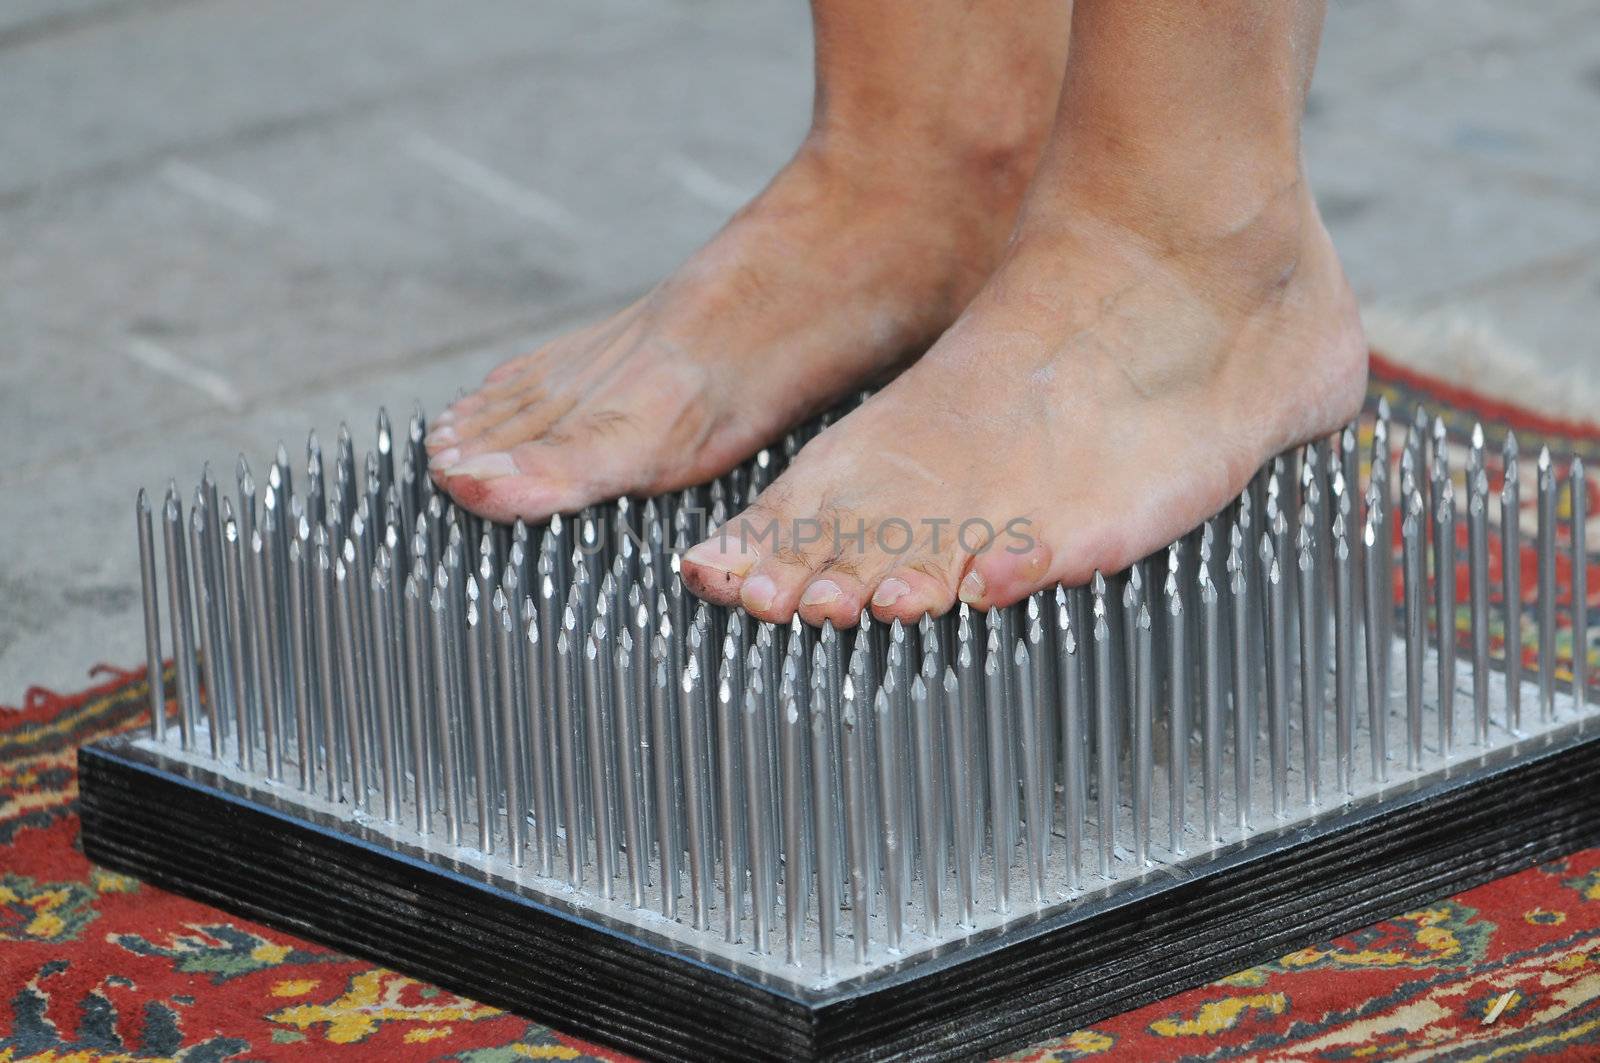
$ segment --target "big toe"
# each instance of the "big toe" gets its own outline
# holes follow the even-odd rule
[[[508,522],[520,519],[532,522],[544,520],[556,513],[573,512],[596,502],[624,494],[635,488],[638,440],[602,438],[591,432],[555,440],[547,438],[518,444],[504,449],[487,449],[459,459],[453,466],[435,470],[435,479],[460,505],[492,520]]]

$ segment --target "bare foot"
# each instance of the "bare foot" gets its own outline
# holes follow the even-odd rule
[[[498,367],[479,390],[436,418],[428,444],[434,477],[459,503],[490,518],[535,520],[618,495],[663,492],[720,475],[798,422],[866,384],[888,378],[927,348],[958,315],[1002,256],[1053,114],[1066,49],[1066,12],[1052,0],[1020,0],[1002,19],[963,0],[929,0],[912,19],[897,7],[822,0],[814,5],[818,40],[818,115],[812,132],[792,162],[706,246],[651,292],[613,317]]]
[[[852,624],[869,603],[876,616],[909,620],[950,609],[958,599],[979,608],[1009,604],[1050,583],[1084,583],[1095,570],[1115,571],[1170,542],[1223,507],[1271,455],[1334,430],[1358,412],[1365,385],[1366,349],[1354,299],[1304,183],[1284,187],[1247,224],[1202,242],[1166,243],[1108,221],[1082,201],[1025,231],[1010,256],[958,323],[908,372],[808,445],[754,506],[686,556],[685,575],[696,594],[771,619]]]
[[[1298,135],[1324,13],[1319,2],[1075,0],[1072,50],[1055,125],[1006,259],[958,322],[910,371],[810,444],[747,512],[685,556],[685,576],[696,593],[767,618],[851,623],[869,602],[877,616],[910,619],[965,601],[980,608],[1009,604],[1053,582],[1079,583],[1150,554],[1222,508],[1270,455],[1334,430],[1360,409],[1367,353],[1357,308],[1305,180]]]

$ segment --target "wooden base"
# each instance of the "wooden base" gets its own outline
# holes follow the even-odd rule
[[[679,943],[359,837],[203,769],[121,739],[83,748],[79,758],[84,851],[98,863],[582,1036],[647,1056],[682,1059],[866,1059],[905,1053],[920,1059],[969,1058],[1036,1043],[1600,840],[1600,737],[1566,734],[1489,766],[1461,767],[1448,779],[1389,791],[1382,800],[1217,853],[1179,878],[1161,871],[1109,897],[1066,907],[826,992],[808,991],[690,953]]]

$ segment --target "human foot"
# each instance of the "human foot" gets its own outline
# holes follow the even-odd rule
[[[1064,59],[1067,23],[1055,0],[1020,0],[1003,20],[962,0],[929,0],[911,18],[899,6],[816,0],[818,95],[814,128],[794,160],[706,246],[650,293],[613,317],[498,367],[479,390],[436,418],[427,444],[434,478],[464,506],[494,519],[538,519],[621,494],[662,492],[718,476],[801,420],[865,385],[887,378],[926,348],[955,319],[998,261],[1051,121]]]
[[[1304,179],[1299,133],[1323,18],[1322,0],[1225,0],[1200,6],[1175,0],[1074,0],[1073,48],[1055,124],[1007,258],[952,329],[910,371],[810,444],[747,512],[685,556],[684,575],[697,594],[770,618],[851,623],[869,601],[878,616],[909,619],[965,601],[981,608],[1007,604],[1053,582],[1080,583],[1097,570],[1119,570],[1221,509],[1269,455],[1330,431],[1358,411],[1364,388],[1366,351],[1356,305]]]
[[[676,273],[638,301],[606,320],[495,369],[482,387],[436,419],[428,443],[434,476],[462,504],[494,519],[540,518],[619,494],[662,492],[717,476],[795,423],[875,378],[890,374],[932,341],[975,291],[1004,237],[973,218],[944,228],[927,224],[935,204],[865,186],[827,160],[807,152]]]
[[[883,619],[945,612],[959,599],[980,608],[1009,604],[1048,584],[1085,582],[1095,570],[1116,571],[1166,544],[1222,508],[1272,454],[1333,431],[1358,411],[1365,385],[1366,349],[1355,303],[1305,184],[1295,180],[1244,224],[1203,241],[1154,242],[1080,200],[1063,214],[1043,207],[995,275],[956,325],[912,369],[809,444],[753,507],[685,557],[684,576],[696,594],[779,622],[798,612],[810,623],[852,624],[868,604]]]

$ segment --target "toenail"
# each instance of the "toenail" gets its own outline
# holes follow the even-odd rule
[[[878,607],[885,608],[892,606],[903,597],[910,592],[910,587],[905,581],[896,577],[892,577],[883,581],[876,590],[872,598],[872,603]]]
[[[801,605],[824,605],[838,600],[842,595],[841,589],[834,581],[827,579],[822,579],[809,584],[801,599]]]
[[[741,588],[741,600],[749,610],[765,610],[771,607],[777,593],[777,586],[770,576],[758,575],[744,582]]]
[[[458,435],[454,429],[446,425],[435,428],[427,437],[425,443],[430,446],[440,446],[458,441]]]
[[[437,470],[443,471],[448,469],[460,461],[460,451],[456,448],[450,448],[435,455],[431,458],[429,464]]]
[[[455,412],[451,409],[447,408],[435,416],[433,423],[436,425],[445,425],[453,422],[456,418]]]
[[[1052,555],[1049,548],[1041,544],[1034,549],[1027,558],[1023,566],[1023,576],[1026,582],[1033,584],[1042,580],[1051,560]]]
[[[985,581],[979,572],[972,570],[961,581],[959,592],[960,600],[971,605],[978,605],[983,602],[986,589]]]
[[[720,536],[715,536],[689,549],[683,556],[684,562],[737,576],[743,575],[755,561],[754,556],[733,548],[730,541]]]
[[[503,452],[492,452],[474,456],[448,469],[449,474],[453,476],[465,476],[480,480],[499,478],[518,474],[519,470],[511,456]]]

